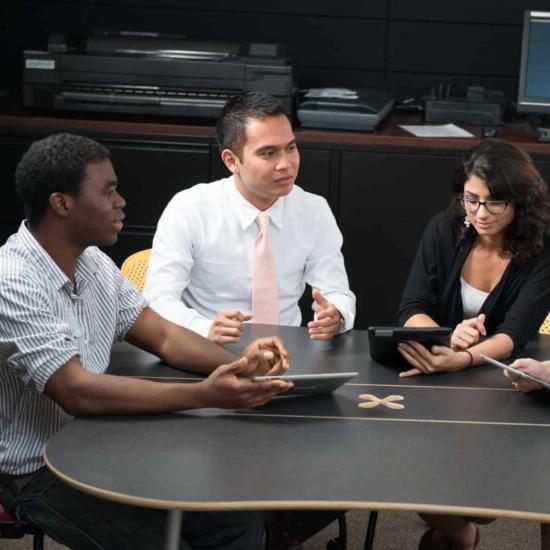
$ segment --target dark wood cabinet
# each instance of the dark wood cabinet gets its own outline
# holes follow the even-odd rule
[[[16,227],[23,217],[23,210],[22,205],[15,188],[15,172],[17,165],[21,158],[34,139],[28,137],[7,135],[0,135],[0,178],[1,184],[0,207],[0,228],[5,227],[8,232],[10,228]]]
[[[209,162],[210,150],[208,144],[157,142],[153,140],[134,142],[113,141],[107,139],[102,141],[111,151],[113,164],[119,181],[119,188],[127,203],[125,210],[125,225],[154,228],[168,201],[178,192],[191,186],[200,181],[207,181],[209,174]]]
[[[547,184],[550,185],[550,161],[540,160],[543,158],[540,156],[535,156],[533,160],[539,171]],[[548,146],[549,150],[550,155],[550,143]]]
[[[365,328],[370,325],[396,324],[396,313],[402,290],[420,238],[426,224],[433,215],[447,206],[450,198],[450,180],[458,160],[457,156],[407,155],[389,152],[342,152],[339,211],[339,224],[344,237],[343,251],[351,287],[357,298],[357,309],[356,328]]]
[[[117,241],[114,245],[101,248],[120,267],[125,259],[130,255],[135,252],[146,249],[151,248],[154,235],[154,228],[140,230],[135,228],[126,228],[120,233]]]

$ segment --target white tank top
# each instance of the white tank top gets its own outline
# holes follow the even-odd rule
[[[489,294],[474,287],[469,284],[461,277],[460,279],[461,283],[461,294],[463,309],[463,315],[464,319],[472,318],[477,316],[482,306]]]

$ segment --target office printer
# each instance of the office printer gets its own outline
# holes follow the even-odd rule
[[[394,97],[389,91],[374,89],[320,88],[315,88],[307,91],[297,109],[297,114],[302,126],[306,128],[320,128],[372,132],[376,127],[391,110],[394,104]]]
[[[84,37],[61,35],[51,35],[47,51],[24,51],[23,102],[24,107],[48,108],[59,110],[87,111],[165,115],[211,118],[217,117],[226,100],[232,95],[248,91],[263,91],[280,98],[291,113],[293,87],[291,67],[284,58],[281,44],[249,43],[241,44],[192,41],[182,37],[161,36],[149,33],[103,33]]]

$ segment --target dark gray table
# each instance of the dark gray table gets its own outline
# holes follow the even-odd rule
[[[253,336],[278,331],[291,351],[293,373],[359,370],[359,376],[331,395],[300,398],[280,398],[257,410],[208,410],[157,416],[76,418],[50,439],[45,450],[45,461],[52,471],[74,487],[105,499],[170,510],[170,545],[177,539],[182,510],[277,509],[333,509],[408,510],[550,521],[550,477],[547,470],[550,453],[550,392],[541,392],[525,395],[513,390],[498,368],[483,366],[451,374],[423,375],[401,380],[397,377],[400,367],[379,365],[369,358],[366,332],[355,331],[326,342],[311,342],[303,328],[255,326]],[[114,349],[110,373],[164,380],[198,378],[167,367],[155,357],[125,344]],[[404,396],[405,410],[358,408],[360,393],[371,393],[381,397],[396,393]],[[550,358],[550,336],[538,336],[521,355]]]

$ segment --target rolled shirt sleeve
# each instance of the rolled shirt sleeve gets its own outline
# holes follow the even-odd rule
[[[118,280],[118,304],[116,322],[116,330],[115,339],[118,341],[123,341],[128,331],[136,321],[142,312],[148,305],[146,298],[138,292],[134,287],[122,274],[115,266],[115,276]]]
[[[42,393],[49,378],[62,366],[79,353],[77,339],[69,323],[55,315],[51,301],[41,288],[31,282],[23,280],[15,281],[7,279],[0,286],[0,356],[9,369],[28,386]]]

